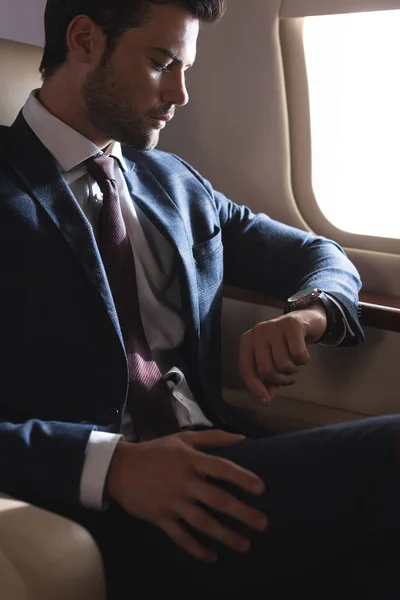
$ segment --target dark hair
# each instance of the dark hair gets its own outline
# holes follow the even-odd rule
[[[201,22],[212,23],[217,22],[225,12],[225,0],[47,0],[45,12],[45,44],[43,56],[39,69],[43,79],[51,76],[65,62],[68,52],[66,38],[69,25],[74,18],[79,15],[86,15],[101,28],[107,39],[107,55],[112,53],[124,32],[131,28],[138,27],[145,23],[150,5],[155,4],[162,5],[171,4],[180,5]]]

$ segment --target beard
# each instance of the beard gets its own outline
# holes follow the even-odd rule
[[[114,70],[109,61],[102,63],[87,76],[82,89],[86,116],[90,123],[105,137],[133,147],[139,150],[151,150],[157,146],[159,139],[159,131],[146,124],[146,117],[141,116],[132,106],[132,92],[127,85],[117,80]],[[156,109],[150,114],[155,115],[161,114],[160,109]]]

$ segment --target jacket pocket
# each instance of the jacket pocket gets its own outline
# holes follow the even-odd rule
[[[213,235],[212,237],[192,247],[193,256],[196,261],[200,263],[209,258],[215,253],[219,251],[222,252],[222,238],[221,231],[219,228]]]

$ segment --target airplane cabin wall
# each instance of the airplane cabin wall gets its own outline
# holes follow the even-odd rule
[[[46,0],[1,0],[0,5],[0,38],[27,43],[33,45],[42,46],[44,38],[43,27],[43,16]]]

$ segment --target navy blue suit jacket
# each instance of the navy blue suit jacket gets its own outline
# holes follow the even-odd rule
[[[20,114],[12,127],[0,129],[0,491],[40,504],[78,504],[80,479],[89,437],[93,429],[118,432],[125,405],[128,379],[126,357],[113,301],[92,230],[60,173],[55,160],[37,138]],[[255,215],[248,208],[234,204],[211,187],[197,172],[176,156],[158,151],[144,152],[127,149],[125,154],[130,170],[125,176],[132,198],[172,245],[178,257],[183,321],[186,327],[184,351],[188,365],[187,380],[205,413],[217,422],[223,421],[248,433],[249,429],[236,412],[222,400],[220,376],[220,323],[223,283],[267,293],[283,300],[302,287],[310,285],[322,288],[340,301],[357,336],[354,340],[347,338],[344,343],[356,342],[363,337],[357,318],[358,293],[360,286],[358,274],[341,249],[333,242],[273,221],[263,214]]]

